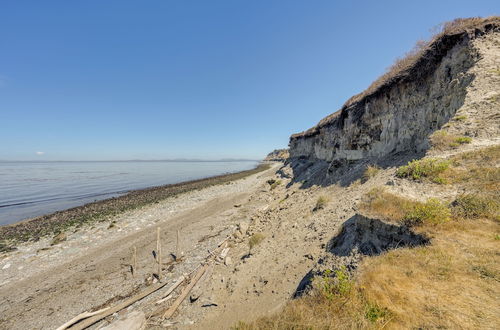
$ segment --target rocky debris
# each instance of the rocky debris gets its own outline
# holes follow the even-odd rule
[[[240,222],[238,225],[238,229],[240,233],[244,236],[247,234],[249,228],[249,224],[246,222]]]
[[[411,247],[428,244],[431,240],[423,235],[412,232],[408,227],[391,224],[385,222],[377,219],[371,219],[359,214],[357,214],[344,223],[340,234],[332,239],[329,243],[327,248],[330,253],[339,256],[347,256],[358,253],[367,256],[377,255],[385,251],[392,249],[406,247]]]

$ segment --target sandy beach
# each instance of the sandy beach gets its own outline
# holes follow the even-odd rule
[[[180,230],[180,246],[184,262],[175,265],[175,269],[169,270],[169,278],[188,272],[195,268],[206,254],[208,249],[213,249],[219,241],[233,232],[242,215],[238,206],[245,202],[249,195],[262,187],[276,165],[271,169],[238,179],[242,174],[233,174],[218,179],[228,182],[213,185],[214,179],[195,181],[194,186],[206,186],[199,189],[193,188],[193,183],[189,183],[190,190],[156,202],[89,225],[83,225],[65,232],[66,240],[53,245],[53,237],[49,235],[32,242],[19,243],[16,250],[2,253],[0,257],[0,281],[1,311],[0,328],[9,329],[43,328],[56,328],[74,315],[116,301],[146,286],[147,279],[154,270],[154,259],[151,254],[155,246],[156,228],[161,228],[165,259],[170,258],[169,253],[175,253],[175,235]],[[138,267],[134,278],[129,271],[131,252],[134,245],[137,250]],[[149,299],[145,299],[142,303],[147,304]]]

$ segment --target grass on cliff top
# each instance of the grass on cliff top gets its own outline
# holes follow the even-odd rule
[[[450,161],[454,165],[447,170],[461,171],[459,176],[449,181],[457,188],[468,192],[456,196],[452,201],[431,199],[424,202],[412,200],[388,191],[384,188],[375,188],[366,195],[361,206],[363,213],[393,222],[412,226],[412,230],[431,238],[431,244],[412,248],[407,247],[388,251],[377,256],[363,258],[354,278],[335,275],[335,281],[325,275],[315,280],[313,290],[308,295],[291,301],[279,312],[248,323],[240,322],[235,329],[428,329],[432,328],[461,329],[479,329],[496,328],[500,323],[500,308],[497,301],[500,291],[500,256],[497,251],[500,247],[500,198],[498,192],[500,185],[498,174],[480,175],[500,161],[500,146],[496,146],[454,156]]]
[[[486,24],[495,22],[499,25],[499,17],[494,16],[486,18],[475,17],[473,18],[459,18],[449,22],[444,23],[437,27],[438,32],[432,36],[429,40],[421,40],[417,41],[414,47],[402,57],[396,59],[394,63],[387,69],[385,73],[378,78],[364,91],[351,97],[344,105],[345,108],[359,101],[365,97],[372,94],[384,85],[402,76],[408,71],[420,60],[425,56],[426,52],[430,51],[434,45],[438,44],[440,40],[447,36],[461,33],[472,30],[476,28],[480,28]]]
[[[4,226],[0,226],[0,237],[2,241],[0,246],[2,250],[12,249],[17,243],[32,240],[37,240],[45,236],[49,236],[63,232],[71,228],[76,228],[83,225],[107,220],[126,211],[135,209],[156,203],[168,198],[190,191],[227,183],[240,179],[265,170],[269,169],[270,164],[262,164],[254,169],[231,174],[223,175],[182,183],[156,187],[133,191],[123,196],[99,201],[74,208],[39,217],[32,220],[24,221],[16,224]]]

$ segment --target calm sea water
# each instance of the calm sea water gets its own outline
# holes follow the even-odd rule
[[[50,213],[94,201],[121,195],[131,190],[167,184],[175,183],[254,168],[258,163],[254,161],[211,162],[131,161],[129,162],[0,162],[0,225],[12,223],[25,219]]]

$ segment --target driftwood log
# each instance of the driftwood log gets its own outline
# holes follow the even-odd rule
[[[203,267],[199,269],[195,276],[193,277],[188,286],[185,287],[180,295],[172,305],[165,312],[162,317],[162,319],[169,318],[173,315],[183,301],[187,296],[191,290],[196,284],[201,277],[205,272],[208,269],[209,263],[208,263],[203,266]]]
[[[72,319],[67,322],[56,329],[57,330],[64,330],[71,326],[79,321],[84,319],[101,313],[106,311],[109,307],[97,311],[91,312],[84,312],[76,316]]]
[[[168,283],[166,282],[158,285],[150,287],[142,292],[132,297],[113,307],[109,308],[102,312],[98,314],[88,318],[73,326],[70,330],[81,330],[86,328],[90,326],[104,318],[127,307],[132,304],[142,299],[152,293],[164,287]]]

